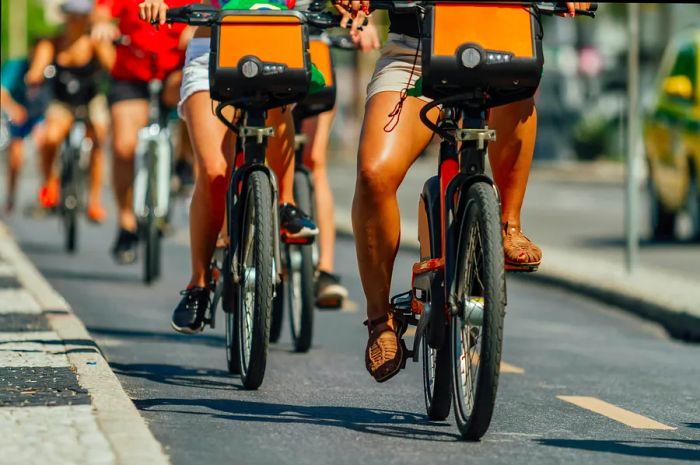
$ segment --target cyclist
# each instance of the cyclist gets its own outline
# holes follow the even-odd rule
[[[63,33],[54,39],[43,39],[38,42],[31,65],[26,76],[27,83],[31,85],[39,85],[44,82],[46,71],[51,69],[52,78],[51,85],[53,98],[46,111],[46,133],[41,152],[41,163],[44,179],[39,195],[40,204],[46,208],[55,207],[59,201],[59,179],[54,166],[57,150],[70,131],[76,111],[81,108],[88,109],[89,130],[93,144],[90,167],[90,182],[86,215],[89,220],[98,223],[104,221],[106,214],[101,201],[102,174],[103,168],[103,147],[108,123],[106,106],[98,91],[97,77],[101,67],[99,56],[105,57],[105,51],[93,43],[89,35],[89,15],[92,9],[92,2],[88,0],[67,0],[60,6],[65,16],[65,27]]]
[[[45,89],[41,86],[27,86],[25,80],[26,73],[29,68],[29,61],[25,58],[12,58],[4,62],[1,69],[0,104],[2,111],[8,117],[10,142],[8,147],[7,184],[7,189],[4,209],[6,214],[12,214],[16,203],[16,190],[24,157],[24,141],[27,136],[32,135],[37,148],[40,148],[43,142],[43,115],[47,100]]]
[[[335,109],[304,121],[302,131],[307,133],[311,143],[305,146],[304,156],[305,162],[311,169],[315,191],[317,218],[319,229],[319,253],[318,274],[316,290],[316,305],[321,308],[339,308],[348,295],[347,289],[340,284],[340,279],[334,272],[334,251],[336,234],[335,230],[334,207],[334,199],[328,179],[326,167],[328,146],[333,122],[335,115]],[[379,48],[380,44],[377,30],[371,22],[358,34],[353,34],[352,38],[362,52],[368,52]]]
[[[212,112],[208,74],[210,29],[202,27],[197,29],[187,49],[179,107],[179,115],[186,121],[196,160],[196,174],[195,187],[190,208],[190,234],[192,273],[182,299],[173,313],[172,326],[177,332],[190,333],[202,331],[205,312],[209,304],[208,267],[224,220],[225,198],[228,186],[227,179],[232,167],[234,136]],[[294,165],[294,131],[291,108],[269,110],[267,124],[275,128],[275,135],[270,138],[268,148],[268,162],[277,175],[280,186],[280,225],[283,236],[299,241],[311,242],[318,233],[318,229],[305,213],[294,207],[293,189]],[[164,24],[168,6],[176,6],[174,1],[146,0],[139,5],[141,18],[148,22],[157,19]],[[200,2],[219,7],[231,7],[235,1],[226,3],[213,0],[204,0]],[[277,3],[269,0],[264,3]]]
[[[128,37],[129,45],[118,45],[111,67],[111,82],[108,98],[112,122],[113,180],[114,190],[118,211],[118,221],[119,229],[112,250],[113,257],[118,264],[130,264],[136,261],[138,243],[137,224],[132,201],[134,172],[134,158],[139,130],[148,124],[148,82],[153,79],[163,80],[162,104],[172,109],[177,103],[185,47],[189,39],[182,24],[157,30],[138,19],[138,6],[141,0],[97,0],[93,15],[92,37],[103,44],[111,44],[121,36]],[[182,6],[192,2],[188,0],[171,0],[172,6]]]
[[[367,92],[366,108],[358,154],[358,171],[352,215],[359,269],[366,298],[369,336],[366,351],[366,368],[375,379],[387,379],[400,371],[402,353],[395,324],[389,311],[389,295],[394,259],[399,246],[400,220],[396,192],[408,169],[432,139],[433,133],[421,123],[419,112],[428,99],[406,96],[405,88],[414,86],[421,73],[419,57],[419,18],[412,15],[398,15],[390,13],[389,41],[384,47]],[[498,134],[498,140],[489,146],[490,163],[501,195],[505,261],[508,267],[521,267],[540,263],[542,251],[521,232],[520,213],[534,150],[537,117],[533,98],[523,101],[492,109],[489,124]],[[354,31],[370,12],[371,1],[333,0],[345,22],[352,21]],[[566,3],[572,17],[576,8],[587,9],[588,3]],[[435,121],[438,112],[436,108],[429,116]]]

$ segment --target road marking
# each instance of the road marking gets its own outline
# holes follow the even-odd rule
[[[677,428],[660,423],[651,419],[616,406],[594,397],[578,396],[557,396],[560,400],[571,403],[582,408],[599,414],[636,429],[672,430],[676,430]]]
[[[42,313],[42,309],[32,295],[27,291],[23,289],[0,289],[0,313],[3,314],[15,313],[32,314],[38,314]]]
[[[520,374],[524,374],[525,370],[524,369],[510,364],[502,361],[500,367],[500,372],[503,373]]]

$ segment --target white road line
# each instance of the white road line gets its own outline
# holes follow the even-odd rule
[[[624,409],[594,397],[576,396],[557,396],[560,400],[571,403],[585,409],[599,414],[626,425],[636,429],[676,430],[677,428],[666,425],[633,412]]]
[[[61,340],[54,331],[46,332],[0,332],[0,368],[9,367],[71,367],[65,353],[66,349]]]
[[[4,263],[0,263],[0,277],[11,277],[15,276],[15,272],[13,268],[8,264]]]
[[[116,463],[116,457],[108,441],[100,430],[90,405],[79,405],[77,406],[0,407],[0,447],[3,465],[35,465],[58,464],[102,465],[111,465]]]
[[[0,314],[16,313],[31,314],[38,314],[42,313],[41,307],[31,294],[25,290],[21,289],[0,289]]]

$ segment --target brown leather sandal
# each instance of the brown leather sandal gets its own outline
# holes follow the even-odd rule
[[[405,365],[405,345],[401,337],[407,326],[396,319],[392,313],[388,313],[384,316],[364,323],[369,329],[369,339],[367,344],[365,361],[367,370],[377,382],[385,382],[397,374]]]
[[[512,271],[533,272],[537,270],[541,262],[542,257],[542,253],[541,249],[522,233],[520,226],[506,223],[503,226],[503,238],[505,258],[505,269]]]

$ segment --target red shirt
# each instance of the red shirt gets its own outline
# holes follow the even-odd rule
[[[162,25],[158,30],[153,26],[140,19],[138,15],[138,5],[144,0],[97,0],[96,5],[110,8],[112,16],[118,20],[121,34],[130,38],[130,46],[118,45],[116,53],[116,61],[111,73],[113,78],[120,80],[148,81],[154,78],[163,80],[172,72],[182,67],[184,60],[184,50],[179,49],[181,35],[186,26],[182,24],[173,24],[172,27]],[[166,3],[171,7],[178,7],[191,4],[193,0],[170,0]]]

